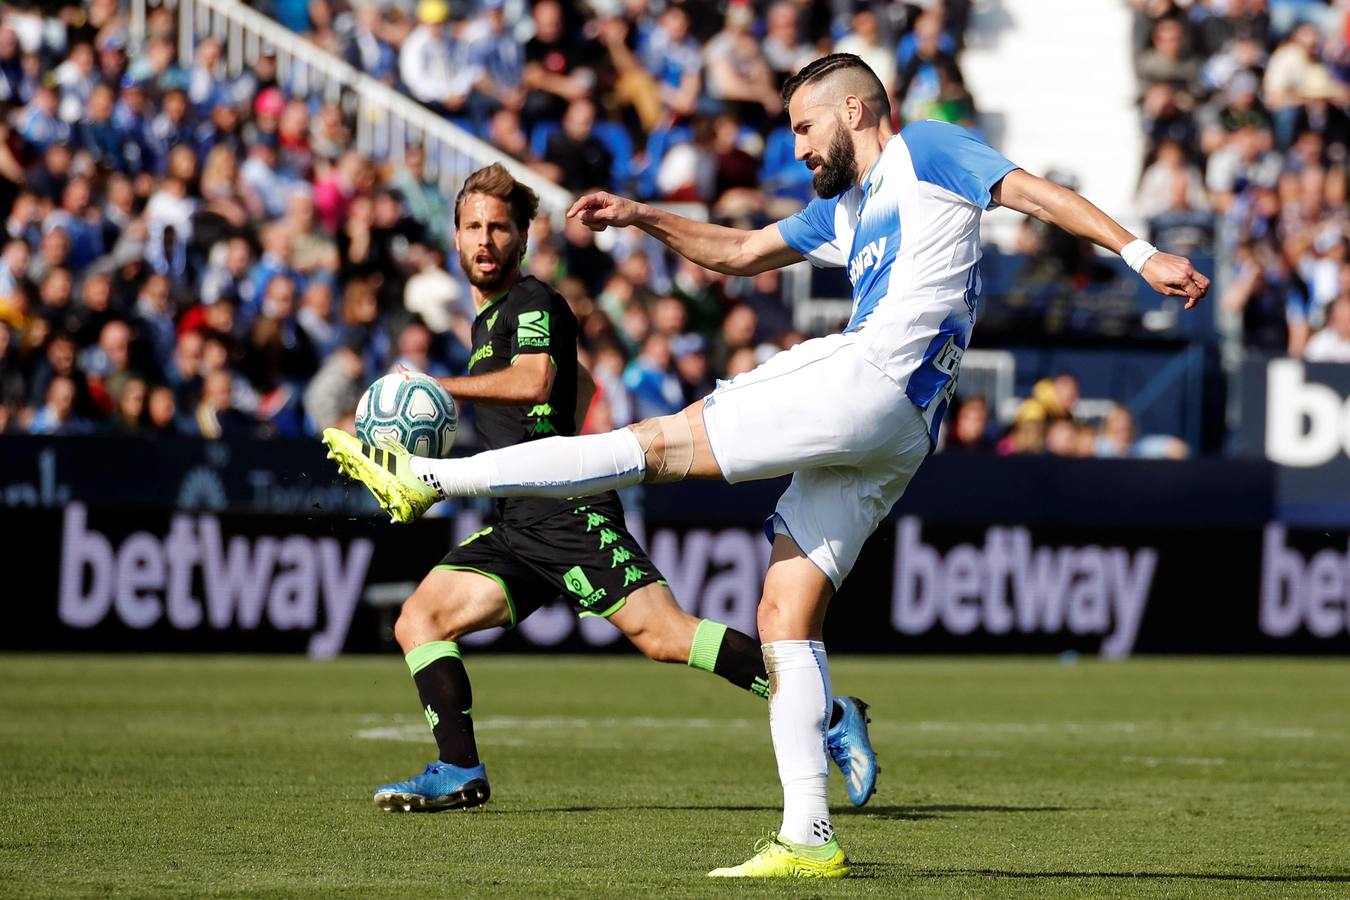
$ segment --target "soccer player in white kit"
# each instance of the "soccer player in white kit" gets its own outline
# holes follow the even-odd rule
[[[1196,304],[1210,284],[1185,258],[1158,252],[1074,192],[1023,171],[964,129],[936,121],[915,122],[894,134],[885,88],[857,55],[835,54],[811,62],[782,89],[796,139],[796,155],[812,169],[818,199],[790,218],[752,232],[701,223],[603,192],[581,197],[567,214],[594,228],[637,226],[696,263],[725,274],[749,275],[806,259],[819,266],[846,266],[853,286],[853,312],[843,332],[803,342],[726,383],[682,412],[604,434],[540,440],[455,460],[426,460],[397,451],[369,453],[349,435],[325,432],[330,448],[373,491],[396,521],[409,521],[443,496],[565,496],[683,478],[722,478],[731,483],[793,474],[772,517],[773,548],[758,613],[758,627],[771,684],[770,725],[785,800],[781,828],[747,863],[710,872],[715,876],[844,876],[850,869],[834,832],[827,803],[825,737],[832,694],[822,633],[827,603],[855,562],[862,544],[891,509],[932,447],[977,316],[980,213],[996,205],[1011,207],[1120,254],[1155,290]]]

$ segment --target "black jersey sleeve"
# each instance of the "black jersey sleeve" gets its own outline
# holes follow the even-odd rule
[[[555,313],[551,299],[546,291],[532,289],[517,303],[513,304],[510,314],[513,320],[508,324],[512,331],[512,358],[522,354],[545,353],[556,358],[554,345],[555,331],[553,319]]]

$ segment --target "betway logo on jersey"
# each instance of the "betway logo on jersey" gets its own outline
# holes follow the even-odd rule
[[[944,552],[922,541],[920,522],[907,516],[898,522],[892,605],[892,625],[903,634],[924,634],[937,625],[956,636],[982,630],[987,633],[1102,635],[1101,654],[1107,657],[1127,656],[1133,649],[1159,559],[1157,549],[1097,546],[1034,546],[1029,529],[1022,527],[992,527],[987,530],[984,545],[960,544]]]
[[[1318,549],[1307,558],[1299,551],[1287,546],[1285,526],[1270,523],[1264,531],[1259,624],[1263,634],[1276,638],[1289,637],[1304,628],[1316,638],[1333,638],[1350,631],[1350,548],[1344,554],[1330,548]]]
[[[868,269],[877,268],[881,265],[888,237],[883,236],[866,244],[850,261],[848,267],[849,276],[851,283],[856,284],[861,277]]]
[[[1265,444],[1267,457],[1273,462],[1292,467],[1316,467],[1330,462],[1340,453],[1350,454],[1350,399],[1343,398],[1336,388],[1306,379],[1305,365],[1292,359],[1269,362],[1267,370],[1266,416]]]
[[[264,620],[275,630],[313,631],[308,647],[311,656],[332,657],[342,650],[373,551],[372,541],[359,537],[344,547],[337,539],[302,536],[223,537],[216,516],[175,515],[165,536],[135,531],[116,547],[106,535],[88,526],[85,506],[72,502],[65,509],[60,570],[58,613],[61,623],[78,629],[94,628],[112,614],[132,629],[144,629],[166,622],[176,630],[213,629],[258,629]]]

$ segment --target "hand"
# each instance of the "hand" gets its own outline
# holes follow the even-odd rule
[[[597,232],[602,231],[609,227],[625,227],[635,224],[641,216],[641,204],[626,198],[620,197],[607,192],[597,192],[580,197],[567,212],[567,218],[577,218],[590,229]]]
[[[1169,296],[1186,297],[1185,309],[1192,309],[1206,294],[1210,286],[1210,279],[1195,270],[1190,261],[1183,257],[1159,252],[1148,259],[1143,268],[1141,275],[1152,288],[1162,294]]]

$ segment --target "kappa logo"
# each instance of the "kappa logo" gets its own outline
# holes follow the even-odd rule
[[[876,240],[869,242],[850,260],[848,268],[850,281],[854,284],[870,269],[880,268],[884,255],[888,237],[882,236]]]

